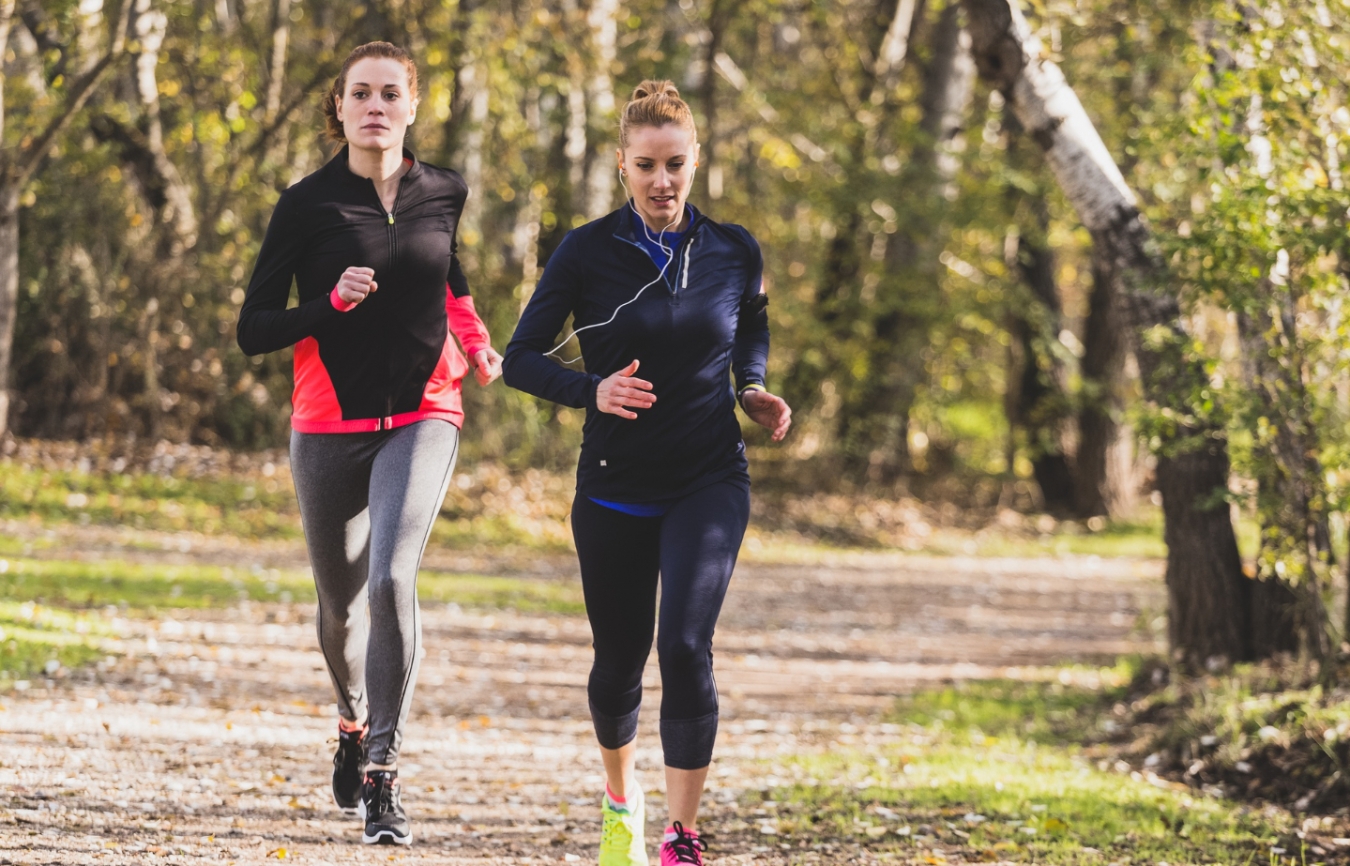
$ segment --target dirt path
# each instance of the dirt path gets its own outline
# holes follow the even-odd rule
[[[334,727],[331,691],[317,654],[309,606],[244,605],[232,609],[119,622],[118,652],[95,669],[0,696],[0,864],[247,864],[268,862],[456,864],[593,863],[599,829],[596,799],[600,783],[584,696],[590,632],[583,618],[472,612],[437,604],[424,610],[426,656],[404,748],[402,777],[418,843],[407,851],[356,845],[359,825],[332,807],[326,777]],[[1158,565],[1087,558],[1003,561],[873,555],[808,566],[744,564],[733,585],[716,641],[723,720],[705,829],[716,835],[716,863],[877,862],[882,856],[862,848],[783,851],[736,802],[743,793],[777,783],[775,757],[897,740],[903,729],[883,719],[894,695],[927,683],[989,676],[1046,677],[1055,662],[1104,662],[1121,653],[1158,649],[1136,626],[1162,608]],[[640,763],[654,823],[664,814],[654,711],[643,716]],[[648,670],[648,708],[659,690],[653,658]],[[455,565],[448,556],[432,556],[431,566]],[[562,564],[562,573],[533,579],[575,579]]]

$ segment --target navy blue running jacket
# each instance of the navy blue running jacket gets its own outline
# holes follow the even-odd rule
[[[611,501],[637,503],[676,498],[747,469],[731,375],[738,389],[752,383],[763,385],[769,344],[768,320],[761,292],[763,260],[757,243],[744,227],[716,222],[694,210],[692,222],[673,255],[665,280],[657,280],[659,270],[637,239],[627,203],[620,210],[569,232],[551,258],[505,352],[504,379],[509,386],[563,405],[587,410],[577,478],[579,494]],[[651,382],[657,401],[632,421],[596,410],[596,389],[601,380],[636,360],[641,361],[636,376]],[[636,301],[623,308],[613,322],[578,334],[586,372],[564,366],[543,354],[555,346],[570,314],[574,329],[605,321],[644,285],[655,280]],[[576,350],[570,345],[557,354],[570,361]]]

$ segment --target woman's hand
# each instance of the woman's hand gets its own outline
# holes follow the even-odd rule
[[[374,269],[362,267],[349,267],[343,273],[337,284],[336,289],[338,296],[345,304],[358,304],[366,298],[369,293],[377,290],[378,285],[374,278]]]
[[[503,357],[490,346],[473,354],[472,360],[475,376],[480,386],[487,386],[497,379],[501,375]]]
[[[791,424],[791,409],[783,399],[766,391],[751,389],[743,392],[741,399],[742,407],[751,420],[772,432],[772,441],[779,442],[784,438]]]
[[[641,379],[633,378],[633,374],[638,370],[639,360],[634,360],[625,368],[602,380],[597,387],[596,404],[599,411],[632,420],[639,416],[627,407],[642,409],[649,408],[656,400],[655,394],[650,393],[653,387],[651,383]]]

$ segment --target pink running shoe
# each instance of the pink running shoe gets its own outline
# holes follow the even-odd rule
[[[686,830],[678,820],[666,831],[665,839],[660,848],[660,866],[679,866],[679,864],[695,864],[695,866],[703,866],[702,852],[706,852],[707,847],[697,833]]]

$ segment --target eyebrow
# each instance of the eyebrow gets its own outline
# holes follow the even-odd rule
[[[373,88],[373,85],[363,82],[354,82],[349,86],[354,87],[360,87]],[[402,86],[396,83],[388,83],[381,86],[385,88],[397,88]]]

